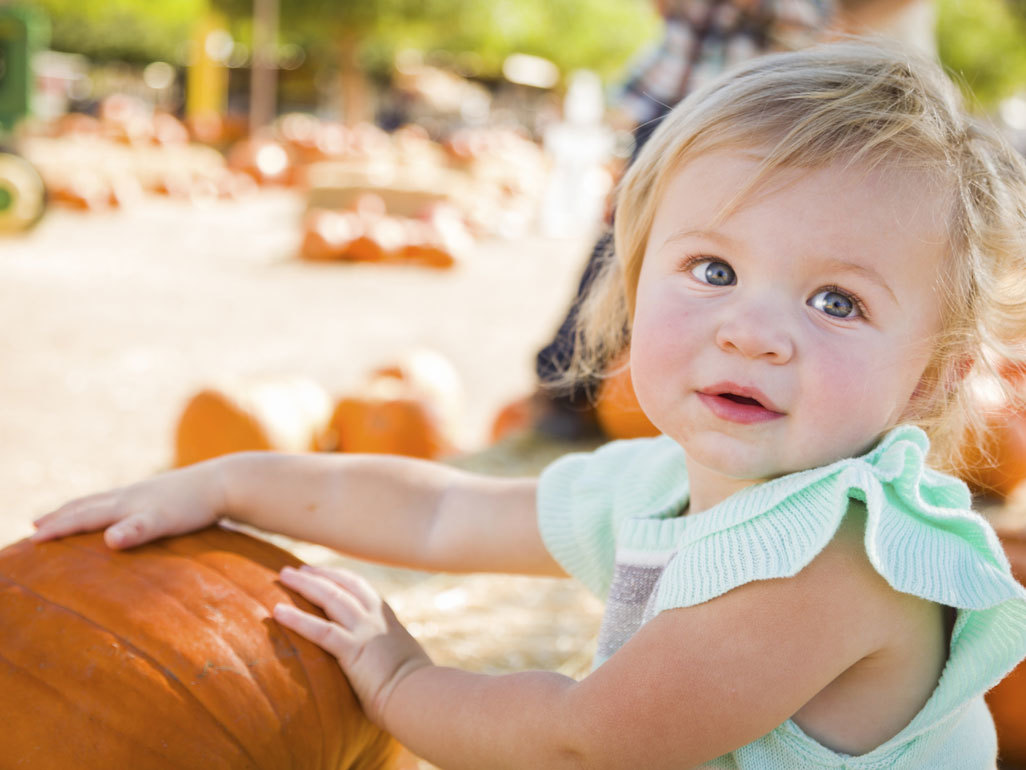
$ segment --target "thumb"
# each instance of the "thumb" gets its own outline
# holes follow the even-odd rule
[[[153,539],[156,535],[155,531],[157,522],[156,516],[149,510],[128,516],[106,530],[104,537],[106,544],[110,547],[116,549],[123,549],[135,546]]]

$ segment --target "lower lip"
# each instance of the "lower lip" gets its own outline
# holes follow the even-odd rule
[[[697,393],[699,399],[718,417],[727,421],[743,424],[750,424],[766,422],[780,418],[783,414],[765,408],[761,406],[741,403],[716,395]]]

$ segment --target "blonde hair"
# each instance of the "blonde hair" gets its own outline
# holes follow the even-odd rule
[[[763,159],[755,178],[733,199],[737,201],[779,168],[821,168],[835,163],[925,172],[949,197],[947,270],[941,282],[944,327],[922,383],[921,408],[912,419],[931,436],[933,465],[945,470],[957,471],[967,435],[982,426],[981,408],[968,383],[981,376],[994,377],[996,360],[1026,365],[1026,163],[994,129],[967,115],[957,90],[938,66],[877,41],[846,41],[789,53],[766,55],[744,64],[692,94],[666,117],[625,176],[618,192],[615,226],[615,255],[610,252],[579,311],[575,353],[567,381],[599,377],[605,364],[628,346],[638,279],[655,213],[669,179],[688,161],[700,154],[727,149],[758,150]]]

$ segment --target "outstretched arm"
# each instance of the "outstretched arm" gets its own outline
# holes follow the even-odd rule
[[[503,572],[546,575],[564,575],[545,547],[538,532],[535,500],[537,483],[534,478],[507,479],[480,475],[428,461],[385,455],[278,455],[267,453],[247,453],[226,464],[224,480],[227,509],[250,525],[327,546],[356,557],[426,570]]]
[[[36,521],[38,541],[94,529],[107,528],[106,540],[111,547],[124,548],[209,525],[223,516],[266,530],[329,546],[352,556],[427,570],[512,572],[549,575],[564,574],[542,544],[536,523],[535,480],[485,477],[427,461],[383,455],[308,454],[296,455],[247,451],[179,469],[133,485],[74,500]]]

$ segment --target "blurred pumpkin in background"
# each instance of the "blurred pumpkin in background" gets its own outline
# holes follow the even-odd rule
[[[398,363],[380,368],[372,372],[364,386],[351,394],[339,399],[325,429],[315,440],[314,448],[320,451],[396,454],[427,459],[434,459],[454,452],[461,441],[460,417],[464,401],[462,385],[453,366],[438,353],[426,349],[413,352]]]
[[[986,379],[981,379],[970,384],[978,400],[983,404],[985,416],[983,429],[969,438],[963,460],[964,468],[963,477],[977,493],[1009,499],[1019,485],[1026,481],[1026,373],[1009,364],[996,366],[998,374],[1015,390],[1017,398],[1012,398],[997,384]]]
[[[612,439],[622,439],[657,436],[661,432],[651,423],[640,407],[632,383],[629,364],[629,352],[625,351],[616,357],[609,365],[605,376],[600,385],[595,407],[597,421],[605,434]]]
[[[225,385],[203,389],[189,398],[176,424],[174,466],[180,467],[233,452],[255,450],[272,450],[290,452],[308,451],[314,436],[326,426],[333,406],[330,397],[317,383],[305,378],[293,378],[245,385]]]
[[[999,753],[1002,768],[1009,770],[1016,768],[1026,768],[1026,660],[1020,664],[995,687],[987,693],[985,697],[994,719],[998,735]],[[1012,567],[1013,574],[1020,583],[1026,585],[1026,530],[999,529],[998,534]]]

